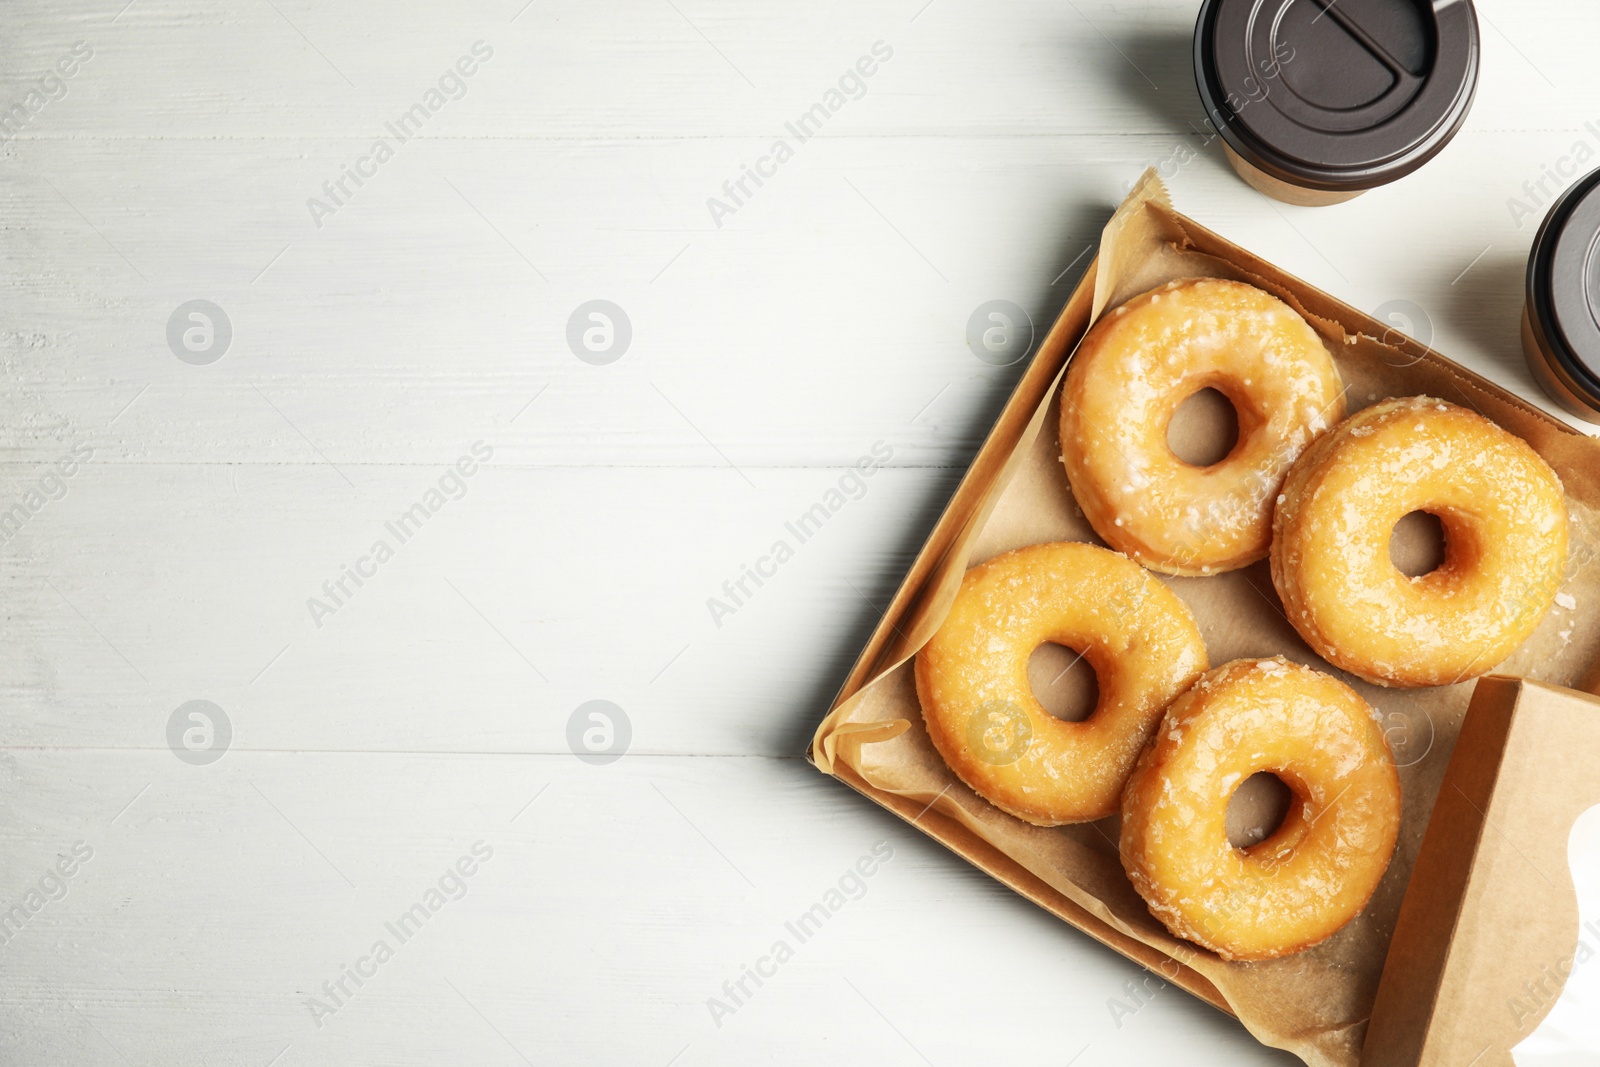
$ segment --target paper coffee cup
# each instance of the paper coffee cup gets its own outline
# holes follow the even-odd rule
[[[1549,397],[1567,412],[1588,423],[1600,426],[1600,169],[1581,178],[1552,205],[1535,238],[1528,261],[1522,329],[1523,347],[1531,371]]]
[[[1210,122],[1223,139],[1228,160],[1247,182],[1276,199],[1305,206],[1337,203],[1408,174],[1436,155],[1459,129],[1471,105],[1479,72],[1480,33],[1471,0],[1367,0],[1204,0],[1194,33],[1194,75]]]

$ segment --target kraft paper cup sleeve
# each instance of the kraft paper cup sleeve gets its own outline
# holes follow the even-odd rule
[[[1342,674],[1311,653],[1284,618],[1265,561],[1236,572],[1205,578],[1160,578],[1194,611],[1214,664],[1238,657],[1282,654],[1343,678],[1376,709],[1395,744],[1405,802],[1399,841],[1390,868],[1366,909],[1330,941],[1276,962],[1233,963],[1172,936],[1153,918],[1124,875],[1117,851],[1118,820],[1047,829],[1008,816],[970,792],[946,766],[927,737],[915,692],[912,658],[943,622],[966,569],[1011,548],[1054,540],[1099,542],[1071,498],[1057,443],[1059,394],[1068,358],[1088,327],[1107,310],[1172,279],[1202,276],[1248,281],[1284,299],[1310,322],[1337,360],[1351,411],[1390,396],[1430,394],[1478,411],[1531,443],[1563,478],[1571,521],[1572,555],[1562,599],[1531,639],[1498,670],[1570,688],[1585,684],[1600,653],[1600,445],[1349,305],[1332,298],[1173,211],[1154,171],[1147,171],[1106,226],[1096,258],[1044,340],[829,714],[816,731],[809,758],[1000,880],[1171,982],[1232,1013],[1263,1043],[1291,1051],[1316,1067],[1354,1067],[1402,898],[1473,684],[1418,690],[1383,689]]]

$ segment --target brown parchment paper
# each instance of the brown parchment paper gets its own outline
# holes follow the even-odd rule
[[[1194,611],[1214,665],[1238,657],[1280,654],[1343,678],[1381,713],[1400,767],[1405,815],[1394,860],[1368,907],[1333,939],[1309,951],[1277,961],[1233,964],[1166,933],[1133,890],[1117,858],[1118,821],[1041,829],[1004,814],[967,789],[942,761],[926,735],[912,680],[911,658],[943,621],[966,569],[1014,547],[1055,540],[1098,541],[1071,497],[1057,442],[1059,391],[1068,356],[1090,324],[1108,309],[1175,277],[1210,276],[1248,281],[1284,299],[1316,328],[1338,361],[1351,413],[1386,397],[1428,394],[1474,409],[1529,441],[1563,478],[1572,523],[1571,554],[1563,595],[1534,636],[1496,671],[1571,688],[1590,688],[1600,648],[1600,476],[1600,442],[1592,441],[1493,384],[1174,212],[1154,171],[1147,171],[1104,229],[1097,258],[1051,329],[814,738],[808,758],[1042,906],[1181,987],[1234,1015],[1260,1040],[1320,1067],[1354,1066],[1400,903],[1474,683],[1419,690],[1382,689],[1340,672],[1311,652],[1285,620],[1265,561],[1231,574],[1200,578],[1161,578]]]

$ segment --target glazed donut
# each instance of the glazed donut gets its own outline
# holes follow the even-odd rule
[[[1062,457],[1073,493],[1093,529],[1111,546],[1152,569],[1173,575],[1201,575],[1237,569],[1267,556],[1273,503],[1288,467],[1318,434],[1344,417],[1343,387],[1329,351],[1305,320],[1282,301],[1248,284],[1216,279],[1186,279],[1143,294],[1104,316],[1086,335],[1069,365],[1061,401]],[[1238,442],[1225,459],[1199,468],[1177,458],[1166,441],[1170,421],[1182,402],[1205,388],[1215,388],[1232,402],[1238,417]]]
[[[1172,933],[1233,960],[1270,959],[1306,949],[1332,936],[1362,909],[1378,885],[1393,853],[1402,812],[1398,775],[1375,712],[1349,687],[1325,674],[1278,658],[1234,661],[1208,673],[1173,703],[1129,780],[1123,800],[1120,851],[1125,870],[1152,912]],[[1246,850],[1231,845],[1225,823],[1229,799],[1240,784],[1257,772],[1273,772],[1296,797],[1278,830]]]
[[[967,785],[1003,811],[1043,827],[1099,819],[1116,812],[1123,784],[1169,702],[1207,668],[1207,658],[1200,632],[1187,607],[1156,578],[1122,555],[1085,543],[1050,543],[1010,551],[967,572],[947,619],[915,658],[916,688],[930,738],[946,762]],[[1036,700],[1028,679],[1028,660],[1033,651],[1047,641],[1079,650],[1094,670],[1099,684],[1099,703],[1086,721],[1070,722],[1055,718]]]
[[[1531,635],[1557,595],[1565,566],[1568,532],[1562,485],[1554,471],[1528,444],[1478,414],[1430,397],[1387,400],[1357,413],[1313,445],[1294,466],[1278,500],[1271,557],[1272,576],[1289,620],[1314,651],[1333,664],[1375,684],[1406,687],[1448,684],[1487,673]],[[1409,578],[1392,564],[1387,547],[1396,521],[1412,511],[1430,512],[1442,522],[1446,541],[1444,564],[1424,575]]]

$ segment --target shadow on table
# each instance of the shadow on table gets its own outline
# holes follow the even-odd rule
[[[1187,133],[1205,129],[1205,114],[1196,89],[1192,56],[1193,40],[1193,20],[1185,19],[1158,26],[1145,27],[1107,39],[1108,48],[1099,50],[1091,61],[1110,83],[1116,85],[1121,98],[1134,102],[1153,117],[1163,120],[1161,130]]]
[[[1466,269],[1445,287],[1441,318],[1475,339],[1485,348],[1504,373],[1499,376],[1502,383],[1525,395],[1542,395],[1526,364],[1521,347],[1520,322],[1525,293],[1526,247],[1502,248],[1497,243],[1487,248],[1475,263],[1450,266],[1457,270]]]
[[[1239,1022],[1072,927],[908,825],[899,816],[852,794],[848,826],[850,834],[893,843],[895,867],[907,875],[895,890],[895,908],[901,919],[945,915],[946,923],[901,923],[903,935],[924,940],[951,939],[952,950],[971,941],[950,932],[976,920],[1007,943],[1037,945],[1050,963],[1029,977],[1052,982],[1062,999],[1097,997],[1103,1025],[1081,1025],[1094,1017],[1094,1010],[1082,1014],[1072,1034],[1062,1035],[1063,1057],[1087,1064],[1094,1058],[1084,1054],[1093,1048],[1113,1058],[1119,1042],[1151,1040],[1135,1035],[1136,1028],[1164,1029],[1237,1056],[1235,1062],[1290,1067],[1302,1062],[1290,1053],[1257,1044]],[[798,761],[785,764],[775,773],[792,776],[801,789],[848,791]],[[952,968],[971,967],[973,961],[952,955]],[[892,955],[885,954],[886,974],[898,970]],[[819,792],[815,811],[833,811]]]
[[[1064,235],[1055,245],[1060,249],[1052,278],[1041,278],[1030,294],[1019,294],[1019,302],[1034,322],[1034,341],[1027,357],[1005,367],[992,366],[967,353],[971,362],[960,387],[981,394],[978,402],[969,402],[960,416],[947,416],[950,464],[930,478],[921,497],[892,518],[901,531],[884,554],[858,561],[865,570],[839,576],[846,610],[834,632],[834,641],[809,690],[797,694],[797,705],[805,710],[784,727],[778,739],[782,752],[799,754],[805,751],[815,730],[832,705],[837,693],[937,522],[1030,361],[1097,252],[1100,233],[1116,204],[1080,200],[1071,204],[1060,204],[1041,216],[1039,224]]]

